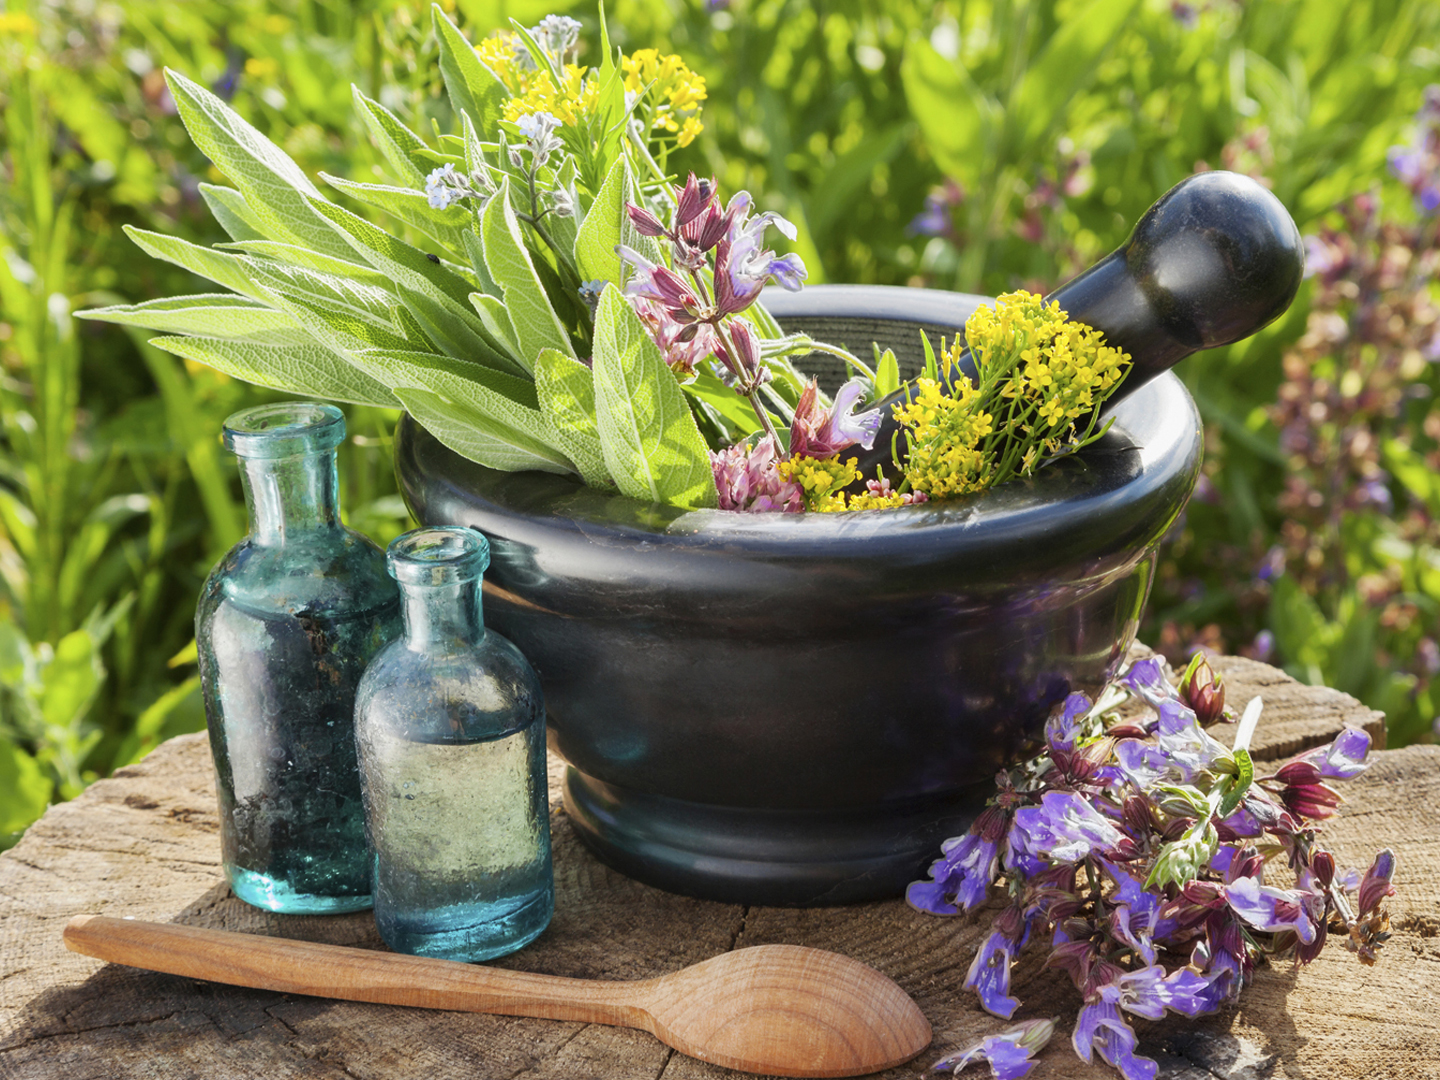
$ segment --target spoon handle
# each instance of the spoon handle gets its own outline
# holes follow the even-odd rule
[[[184,926],[98,916],[76,916],[64,928],[63,941],[69,950],[110,962],[192,978],[273,991],[383,1004],[589,1022],[652,1030],[651,1017],[641,1005],[647,984],[573,979],[472,965],[460,962]]]

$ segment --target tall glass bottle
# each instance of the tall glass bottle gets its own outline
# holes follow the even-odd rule
[[[514,951],[535,938],[549,923],[554,906],[545,757],[545,727],[542,691],[533,669],[514,645],[482,624],[481,579],[490,559],[487,540],[468,528],[418,529],[397,539],[388,547],[388,566],[401,588],[405,634],[376,657],[362,679],[356,702],[356,729],[369,833],[374,852],[374,915],[382,938],[396,951],[468,961],[482,960]]]
[[[368,661],[400,631],[399,599],[378,546],[339,523],[336,449],[345,436],[344,416],[335,407],[306,401],[253,408],[229,417],[224,427],[224,444],[240,458],[251,532],[215,566],[203,588],[196,615],[196,634],[208,728],[217,775],[223,864],[235,895],[256,906],[287,913],[345,912],[370,907],[370,872],[353,730],[355,690]]]

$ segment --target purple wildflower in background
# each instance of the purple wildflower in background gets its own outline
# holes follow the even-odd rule
[[[1433,85],[1426,88],[1424,102],[1416,115],[1413,139],[1408,145],[1391,147],[1387,155],[1387,162],[1392,173],[1411,193],[1417,209],[1423,214],[1430,215],[1440,211],[1440,86]]]
[[[940,197],[932,193],[926,197],[923,210],[909,223],[908,230],[917,235],[936,237],[948,237],[953,231],[953,223],[949,208]]]

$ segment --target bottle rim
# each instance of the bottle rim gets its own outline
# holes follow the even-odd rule
[[[316,401],[291,401],[249,408],[228,416],[223,427],[223,441],[226,448],[241,457],[271,459],[325,453],[338,447],[346,435],[344,414],[336,406]]]
[[[398,537],[388,546],[386,558],[388,572],[401,584],[442,585],[466,582],[479,578],[488,567],[490,560],[489,542],[480,532],[464,526],[438,526],[415,529]]]

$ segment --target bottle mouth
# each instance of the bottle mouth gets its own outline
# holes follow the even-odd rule
[[[279,458],[328,452],[339,446],[345,435],[344,414],[335,406],[319,402],[295,401],[255,407],[231,415],[224,423],[223,438],[225,447],[242,458]]]
[[[442,585],[466,582],[479,578],[488,567],[490,560],[489,542],[480,532],[461,526],[442,526],[417,529],[404,534],[392,541],[387,551],[387,567],[392,577],[402,584]]]

